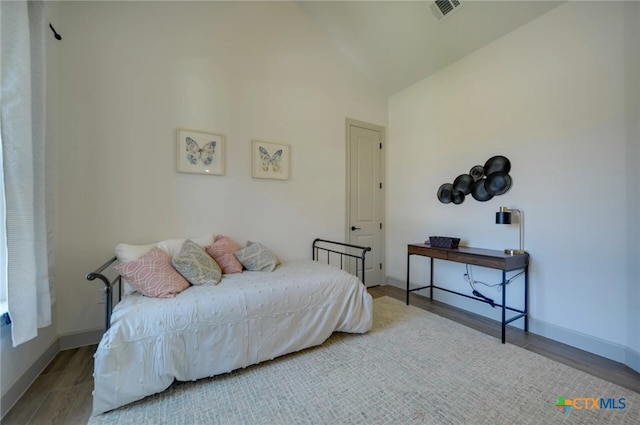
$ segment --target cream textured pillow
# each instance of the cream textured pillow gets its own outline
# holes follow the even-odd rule
[[[220,281],[222,272],[220,267],[210,255],[206,252],[204,248],[188,239],[183,244],[181,250],[173,257],[172,262],[174,268],[186,279],[193,285],[200,285],[205,284],[216,285]]]
[[[234,255],[234,253],[240,249],[239,245],[227,236],[219,235],[215,237],[215,242],[211,245],[205,247],[206,252],[217,262],[221,268],[223,274],[242,273],[242,265]]]
[[[189,283],[173,268],[170,255],[158,247],[155,247],[138,259],[125,263],[117,265],[114,269],[124,277],[129,283],[133,287],[144,295],[151,297],[165,298],[172,297],[189,287]]]
[[[152,249],[158,245],[156,244],[138,245],[122,244],[118,244],[115,249],[115,253],[119,261],[124,263],[135,260],[147,253]]]
[[[184,242],[188,239],[171,239],[167,240],[163,240],[156,245],[167,252],[173,257],[182,249]],[[200,246],[204,247],[211,244],[214,240],[214,234],[210,234],[202,237],[194,238],[190,238],[191,241]]]
[[[270,272],[274,270],[278,263],[277,258],[265,247],[259,243],[252,243],[245,248],[234,253],[235,256],[246,269],[252,271],[265,271]]]
[[[115,253],[118,259],[122,263],[127,263],[139,258],[157,246],[157,244],[138,245],[124,244],[118,244],[115,249]],[[123,294],[127,295],[136,291],[136,290],[123,276],[122,285]]]

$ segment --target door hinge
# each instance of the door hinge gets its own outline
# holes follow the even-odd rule
[[[379,183],[379,188],[382,189],[382,182]]]
[[[379,264],[380,270],[382,270],[382,263]]]
[[[382,229],[382,223],[379,223],[379,228]]]
[[[379,144],[380,149],[382,149],[382,143]]]

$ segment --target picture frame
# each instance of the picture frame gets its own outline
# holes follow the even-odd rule
[[[183,173],[191,173],[217,175],[225,175],[225,136],[218,133],[196,130],[182,128],[178,128],[176,145],[177,153],[177,171]]]
[[[252,177],[264,179],[288,180],[290,168],[290,145],[262,141],[258,140],[252,140]]]

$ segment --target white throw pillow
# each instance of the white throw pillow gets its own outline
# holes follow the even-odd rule
[[[156,245],[169,254],[173,257],[179,253],[187,239],[174,239],[161,241]],[[213,243],[215,235],[202,236],[204,237],[194,238],[189,239],[202,247],[204,247]]]
[[[149,252],[159,244],[155,243],[154,244],[140,245],[118,244],[115,249],[115,253],[119,261],[124,263],[132,261],[137,259]]]

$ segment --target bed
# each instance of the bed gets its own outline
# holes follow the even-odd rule
[[[224,275],[218,284],[192,286],[171,298],[151,298],[134,292],[122,297],[122,278],[118,275],[109,279],[108,272],[119,260],[115,257],[87,276],[88,280],[102,280],[106,292],[105,331],[95,354],[94,373],[93,414],[100,414],[165,390],[175,381],[189,381],[218,375],[323,343],[334,332],[365,333],[372,327],[372,299],[363,283],[366,248],[317,238],[312,245],[312,260],[281,263],[272,272],[250,271]],[[119,303],[112,309],[114,292],[118,292]],[[342,269],[355,269],[355,276]]]

